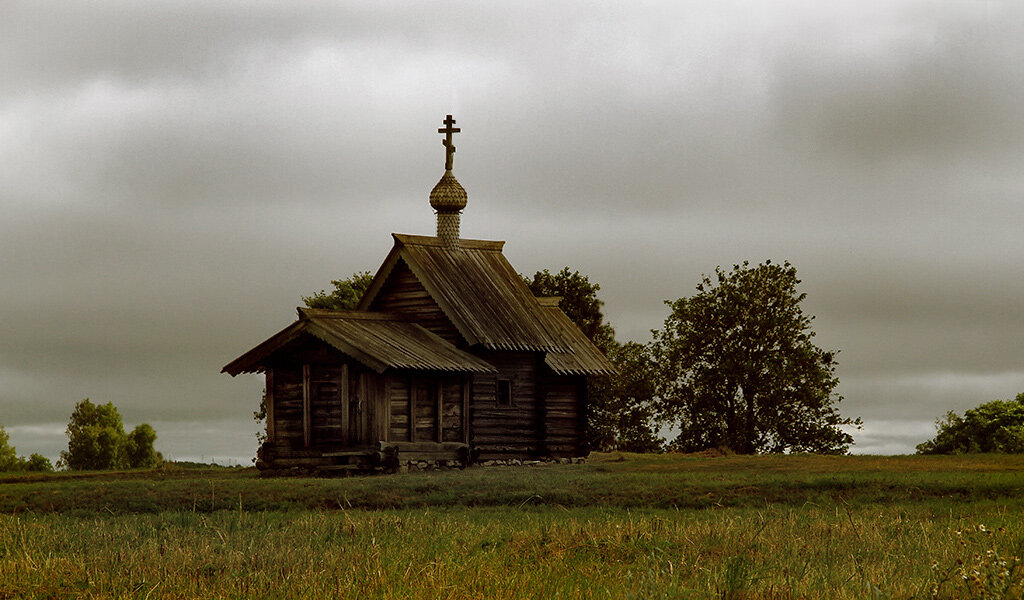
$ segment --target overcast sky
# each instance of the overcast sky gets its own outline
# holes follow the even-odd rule
[[[457,119],[455,173],[469,194],[462,236],[506,240],[506,257],[523,273],[569,265],[599,283],[607,317],[622,340],[646,341],[668,314],[663,301],[691,295],[702,274],[742,261],[789,260],[797,267],[820,347],[839,350],[841,413],[864,418],[854,451],[903,454],[933,435],[936,416],[1024,392],[1024,5],[1019,2],[517,2],[49,2],[4,0],[0,5],[0,420],[22,456],[35,451],[54,458],[66,445],[64,427],[77,400],[116,403],[128,427],[149,421],[166,458],[250,462],[262,378],[219,374],[222,366],[293,321],[300,299],[357,270],[376,270],[391,246],[390,232],[434,234],[428,193],[443,171],[444,151],[436,131],[447,112]]]

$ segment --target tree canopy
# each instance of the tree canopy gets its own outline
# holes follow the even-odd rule
[[[157,466],[162,462],[162,455],[152,447],[157,435],[149,424],[140,424],[129,435],[125,433],[120,413],[111,402],[100,405],[92,403],[88,398],[76,404],[66,430],[69,439],[68,450],[61,452],[61,463],[71,470],[100,470],[134,468],[149,468]]]
[[[617,370],[617,374],[604,377],[592,377],[588,381],[590,445],[595,449],[607,451],[612,450],[631,452],[657,452],[663,449],[664,441],[656,433],[658,421],[656,417],[654,401],[656,369],[647,345],[631,341],[621,344],[614,342],[605,353]]]
[[[18,470],[19,462],[16,450],[9,442],[9,436],[4,428],[0,426],[0,472]]]
[[[936,437],[916,446],[918,454],[957,454],[990,452],[995,453],[1024,453],[1024,393],[1019,393],[1014,400],[997,400],[981,404],[976,408],[967,410],[962,417],[950,410],[945,416],[936,420]]]
[[[540,297],[560,296],[559,307],[580,329],[588,338],[604,351],[608,350],[606,344],[614,341],[614,330],[603,322],[603,314],[601,308],[604,303],[597,296],[597,291],[601,288],[598,284],[590,282],[588,277],[566,267],[554,275],[547,269],[535,273],[532,278],[524,278],[534,295]]]
[[[312,295],[302,297],[302,300],[308,308],[341,310],[356,308],[363,295],[373,280],[373,275],[370,271],[354,272],[349,278],[330,281],[334,288],[329,294],[324,289]]]
[[[577,271],[565,267],[554,275],[547,269],[535,273],[532,278],[523,277],[535,296],[560,296],[559,307],[608,358],[616,367],[618,375],[588,378],[588,443],[593,449],[644,452],[661,450],[662,441],[654,432],[652,365],[647,347],[633,342],[619,344],[615,339],[614,329],[605,322],[601,308],[604,304],[597,296],[599,285]]]
[[[793,452],[845,453],[854,439],[841,426],[860,426],[860,420],[841,417],[834,405],[842,399],[832,391],[837,385],[835,353],[823,350],[812,344],[811,320],[799,307],[806,295],[796,290],[800,281],[792,264],[767,261],[753,268],[747,261],[727,272],[717,267],[714,279],[705,275],[694,296],[667,302],[672,309],[661,330],[654,332],[653,352],[658,372],[656,393],[661,417],[680,430],[673,446],[686,452],[724,446],[743,454]]]
[[[49,459],[37,453],[31,454],[29,458],[19,457],[15,447],[11,446],[9,436],[4,427],[0,425],[0,472],[23,471],[31,471],[46,472],[53,471],[53,467]]]

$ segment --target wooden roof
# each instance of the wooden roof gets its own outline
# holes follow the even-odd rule
[[[378,372],[391,368],[456,372],[470,372],[491,373],[497,370],[486,361],[458,349],[430,331],[394,315],[369,312],[322,310],[299,308],[299,320],[224,367],[222,371],[234,376],[241,373],[262,371],[269,356],[303,335],[311,335]]]
[[[615,374],[616,370],[614,366],[600,350],[596,347],[558,306],[559,297],[537,298],[542,308],[557,326],[557,332],[563,344],[571,350],[570,352],[550,352],[545,355],[545,364],[559,375]]]
[[[547,310],[543,310],[521,277],[502,254],[504,241],[460,240],[457,248],[445,247],[438,238],[393,233],[395,244],[360,303],[359,310],[368,310],[398,260],[404,260],[416,277],[470,346],[479,345],[489,349],[572,353],[573,349],[566,345],[558,331],[560,327]]]

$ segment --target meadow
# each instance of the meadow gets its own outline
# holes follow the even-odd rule
[[[1024,458],[1012,456],[910,457],[719,457],[594,455],[588,464],[474,468],[466,470],[338,479],[287,478],[261,479],[251,469],[167,469],[138,472],[0,476],[0,598],[772,598],[1021,598],[1024,586]]]

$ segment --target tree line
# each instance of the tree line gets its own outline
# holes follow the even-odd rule
[[[66,429],[69,440],[68,449],[61,452],[56,467],[71,470],[98,470],[151,468],[159,466],[163,461],[162,454],[154,449],[154,443],[157,437],[155,430],[147,423],[138,424],[130,433],[125,431],[120,413],[113,403],[94,404],[87,398],[76,404]],[[54,466],[47,458],[39,454],[32,454],[28,459],[17,456],[16,450],[9,442],[9,435],[0,425],[0,472],[21,471],[53,472]]]

